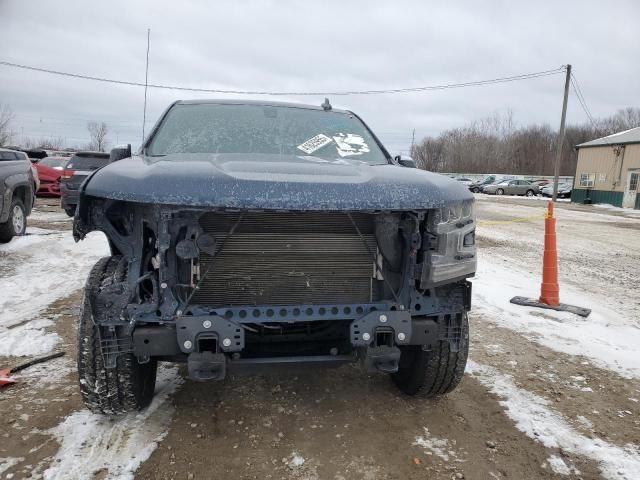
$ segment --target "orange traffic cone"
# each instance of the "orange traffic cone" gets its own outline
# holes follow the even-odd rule
[[[547,213],[545,217],[545,231],[541,293],[539,302],[548,305],[555,306],[559,305],[558,263],[557,259],[556,236],[556,221],[554,215],[553,201],[549,201],[548,206]]]
[[[511,303],[528,307],[536,307],[569,312],[585,317],[591,313],[591,309],[560,303],[559,298],[558,269],[558,262],[556,244],[556,220],[554,216],[554,204],[550,201],[547,208],[547,212],[545,216],[545,234],[543,260],[543,267],[541,289],[541,294],[538,300],[520,296],[513,297],[510,301]]]

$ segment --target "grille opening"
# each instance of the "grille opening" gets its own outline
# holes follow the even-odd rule
[[[388,330],[384,331],[376,331],[376,346],[386,346],[393,347],[393,332]]]
[[[248,324],[249,329],[245,330],[245,348],[242,353],[242,357],[249,358],[288,356],[327,355],[337,351],[339,355],[348,354],[352,351],[350,342],[349,321],[310,321],[293,323],[281,322],[271,322],[263,324]]]
[[[206,351],[214,353],[218,352],[218,342],[217,337],[210,337],[208,336],[204,337],[200,336],[198,339],[198,352],[204,352]]]
[[[233,235],[227,239],[230,230],[238,220],[240,213],[218,212],[207,212],[200,217],[200,225],[205,233],[215,238],[216,251],[214,256],[202,252],[199,258],[200,272],[212,270],[194,295],[193,303],[214,306],[330,304],[368,303],[380,300],[384,282],[374,277],[375,268],[371,252],[377,251],[373,214],[351,214],[362,235],[357,232],[348,216],[342,213],[312,212],[245,212]],[[284,314],[279,308],[266,314],[275,318]]]

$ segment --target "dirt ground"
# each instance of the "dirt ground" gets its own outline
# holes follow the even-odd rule
[[[273,371],[262,375],[231,377],[220,383],[200,383],[187,380],[184,368],[166,370],[169,385],[150,411],[122,419],[95,418],[81,407],[74,368],[75,325],[81,293],[77,290],[52,302],[37,316],[55,319],[47,329],[61,337],[54,350],[64,350],[67,356],[18,374],[18,384],[0,390],[0,408],[4,415],[0,434],[0,478],[277,479],[390,479],[611,478],[630,479],[640,462],[640,378],[610,369],[587,354],[570,355],[533,334],[506,326],[487,308],[471,311],[471,367],[457,391],[434,401],[400,395],[386,375],[365,375],[358,366],[299,371]],[[595,299],[605,297],[639,325],[640,218],[602,209],[561,203],[557,206],[562,284]],[[517,268],[534,278],[539,274],[543,228],[541,219],[513,220],[543,215],[544,201],[480,196],[477,205],[479,261]],[[71,226],[52,202],[40,201],[29,225],[41,231],[67,231]],[[504,383],[524,398],[539,402],[539,415],[526,419],[527,401],[515,408],[500,386]],[[20,268],[9,252],[0,252],[0,278]],[[555,437],[541,428],[550,415],[563,426]],[[10,366],[28,358],[0,356],[0,366]],[[541,310],[530,314],[562,323],[563,319]],[[616,252],[603,261],[602,252]]]

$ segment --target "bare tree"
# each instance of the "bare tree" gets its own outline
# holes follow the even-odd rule
[[[11,123],[13,119],[13,115],[12,111],[8,105],[0,104],[0,146],[8,144],[11,140],[13,136],[13,133],[11,129]]]
[[[108,145],[108,141],[106,137],[108,133],[108,128],[106,122],[97,122],[93,121],[87,123],[87,128],[89,132],[91,140],[88,145],[88,149],[102,152],[106,151]]]
[[[26,149],[41,149],[62,150],[65,146],[66,142],[63,137],[57,136],[59,137],[42,137],[38,139],[36,138],[26,137],[21,141],[21,146]]]
[[[515,173],[535,175],[551,175],[553,171],[558,134],[547,125],[532,125],[521,127],[515,125],[512,112],[508,111],[502,114],[495,113],[485,118],[472,122],[466,126],[445,131],[437,137],[426,137],[414,145],[412,154],[419,168],[435,171],[465,173]],[[621,131],[640,126],[640,108],[626,108],[609,117],[595,120],[593,124],[569,125],[566,130],[566,137],[562,150],[561,175],[574,175],[577,162],[577,153],[574,146],[587,141]]]

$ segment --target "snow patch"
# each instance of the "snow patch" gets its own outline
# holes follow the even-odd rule
[[[0,458],[0,475],[2,474],[9,469],[21,462],[24,461],[24,457],[3,457],[5,458]]]
[[[159,368],[155,395],[151,405],[141,412],[127,414],[116,419],[90,413],[88,410],[77,411],[66,418],[62,423],[50,430],[61,445],[50,467],[44,472],[44,480],[72,478],[80,480],[92,479],[97,472],[105,472],[107,479],[133,480],[134,473],[141,463],[148,459],[159,443],[167,435],[167,429],[173,413],[173,407],[169,404],[168,399],[184,381],[178,374],[178,367],[173,366]]]
[[[0,329],[0,356],[22,356],[41,355],[50,352],[60,339],[59,335],[53,332],[44,332],[45,328],[52,326],[53,322],[47,319],[36,319],[26,324],[13,328],[4,330]]]
[[[593,207],[607,210],[613,212],[623,213],[628,215],[632,217],[636,217],[640,218],[640,210],[634,210],[636,209],[617,207],[610,204],[602,204],[598,203],[593,205]]]
[[[300,467],[305,464],[305,460],[302,456],[295,452],[293,452],[290,459],[288,463],[289,468],[296,468]]]
[[[29,232],[35,234],[14,238],[10,243],[0,246],[0,318],[0,355],[19,356],[47,353],[55,344],[58,339],[56,335],[46,333],[44,329],[50,325],[50,321],[39,317],[51,303],[72,293],[83,286],[90,269],[99,258],[110,254],[105,235],[99,232],[90,233],[85,240],[76,244],[70,232],[37,229],[30,227]],[[29,333],[29,343],[19,338]],[[12,329],[8,327],[21,325]]]
[[[443,459],[445,461],[449,461],[451,456],[455,457],[456,455],[455,451],[451,449],[450,443],[448,439],[443,439],[432,436],[429,431],[428,428],[424,427],[424,436],[417,436],[413,444],[414,445],[419,446],[428,450],[432,453]]]
[[[502,374],[492,367],[481,365],[469,360],[467,366],[467,372],[475,377],[491,392],[501,398],[500,403],[505,409],[506,413],[516,424],[516,428],[548,448],[560,448],[569,453],[590,458],[597,462],[604,477],[619,480],[630,480],[640,478],[640,447],[630,444],[623,447],[617,446],[598,438],[590,438],[573,429],[569,422],[560,414],[549,407],[550,403],[544,398],[517,387],[509,375]]]
[[[577,421],[586,428],[592,430],[594,427],[593,423],[585,417],[581,415],[577,415],[576,418]]]
[[[535,296],[540,290],[540,278],[525,271],[520,270],[512,263],[500,262],[495,258],[488,259],[481,256],[478,262],[478,270],[473,283],[474,313],[481,314],[498,325],[518,332],[551,349],[572,355],[588,357],[596,365],[616,372],[623,376],[640,378],[640,356],[637,352],[637,347],[640,343],[640,330],[636,321],[608,308],[606,299],[601,299],[586,295],[567,284],[562,285],[562,302],[592,308],[592,314],[586,319],[570,313],[522,307],[508,302],[514,296]],[[584,391],[591,391],[589,387],[584,386]]]
[[[581,472],[572,465],[567,465],[563,459],[556,455],[551,455],[547,460],[545,466],[543,463],[543,467],[548,466],[554,473],[562,475],[569,475],[574,474],[579,475]]]

